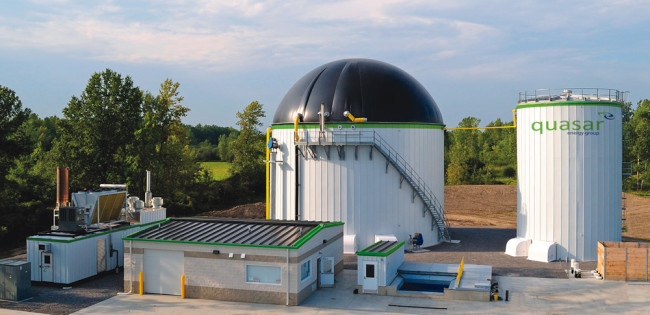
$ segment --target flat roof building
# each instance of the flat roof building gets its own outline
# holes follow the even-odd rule
[[[125,292],[139,292],[141,286],[144,293],[180,295],[184,292],[185,297],[259,303],[297,305],[322,286],[334,286],[334,275],[343,270],[343,222],[320,222],[220,219],[178,219],[174,218],[124,238],[126,251],[124,280]],[[142,272],[142,285],[138,282]]]

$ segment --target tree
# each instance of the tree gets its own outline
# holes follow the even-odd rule
[[[228,162],[232,162],[234,158],[232,147],[232,143],[237,140],[239,133],[237,132],[233,132],[227,135],[221,135],[218,140],[218,144],[217,148],[219,157],[220,160]]]
[[[634,113],[630,121],[632,130],[634,136],[631,151],[635,159],[634,170],[637,175],[637,189],[641,189],[643,184],[647,186],[647,182],[650,181],[650,170],[648,167],[648,162],[650,162],[650,100],[645,99],[638,102],[636,111]]]
[[[27,152],[29,148],[27,136],[19,132],[20,126],[28,119],[31,112],[29,109],[22,109],[22,103],[13,90],[0,85],[0,189],[4,186],[6,176],[9,170],[14,164],[15,158]]]
[[[454,185],[471,183],[475,182],[474,178],[476,172],[484,166],[477,157],[479,157],[478,130],[453,130],[450,135],[452,142],[449,153],[449,164],[447,170],[447,183]],[[473,117],[466,117],[459,123],[458,127],[463,128],[479,127],[480,119]]]
[[[69,166],[71,174],[71,188],[95,187],[101,183],[125,183],[132,176],[133,168],[128,158],[134,151],[133,140],[135,132],[139,129],[142,118],[142,103],[143,93],[133,85],[132,79],[128,76],[124,77],[107,68],[104,72],[93,74],[90,79],[86,88],[79,97],[73,96],[63,112],[65,119],[61,121],[61,137],[55,146],[56,151],[55,159],[59,166]]]
[[[232,150],[234,157],[231,171],[233,175],[240,177],[243,187],[247,187],[252,195],[262,193],[264,185],[264,174],[265,170],[263,161],[265,150],[264,135],[258,128],[262,126],[260,118],[265,117],[265,114],[261,104],[256,101],[249,104],[243,111],[236,114],[239,120],[237,124],[240,128],[240,133],[238,137],[232,144]]]
[[[199,169],[195,156],[190,149],[186,129],[181,120],[190,109],[182,105],[183,98],[178,91],[180,84],[168,79],[161,84],[158,95],[154,96],[150,93],[145,93],[143,104],[143,118],[140,128],[135,133],[137,151],[132,156],[135,177],[130,180],[135,192],[144,192],[145,180],[144,171],[152,170],[152,181],[155,185],[155,191],[157,195],[165,196],[168,202],[175,204],[191,204],[188,192],[198,175]]]

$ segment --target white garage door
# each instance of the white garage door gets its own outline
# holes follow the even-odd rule
[[[144,288],[145,293],[177,295],[181,295],[181,277],[184,272],[184,255],[182,251],[175,251],[155,250],[145,249],[144,254],[144,272],[143,276]]]

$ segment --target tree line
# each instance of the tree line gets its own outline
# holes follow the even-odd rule
[[[233,128],[197,125],[193,127],[182,124],[181,120],[190,110],[184,106],[178,83],[168,79],[163,82],[156,94],[142,90],[129,78],[109,69],[91,76],[85,89],[78,95],[73,96],[63,110],[63,117],[40,117],[23,106],[18,95],[12,90],[0,85],[0,200],[0,249],[23,242],[25,237],[46,229],[51,225],[56,191],[56,167],[68,167],[70,171],[70,192],[98,188],[101,183],[119,183],[128,185],[129,194],[143,197],[145,188],[145,170],[152,170],[152,188],[154,195],[163,197],[170,216],[192,215],[205,211],[264,199],[264,136],[260,130],[260,118],[265,116],[261,103],[253,102],[237,113],[239,130]],[[216,158],[232,162],[231,175],[227,180],[216,181],[197,161]],[[205,148],[216,149],[216,156],[205,156]]]
[[[516,130],[512,129],[460,130],[445,131],[445,183],[450,185],[465,184],[516,184]],[[628,191],[648,191],[650,183],[650,101],[646,99],[638,102],[635,107],[630,103],[623,104],[621,109],[622,115],[622,134],[623,148],[622,152],[624,189]],[[463,128],[478,127],[481,120],[475,117],[465,117],[457,126]],[[487,124],[488,127],[509,126],[514,122],[503,122],[498,119]]]
[[[186,125],[181,122],[190,109],[184,106],[179,84],[169,79],[163,81],[156,93],[144,91],[135,85],[131,78],[107,69],[91,76],[84,90],[72,97],[63,111],[63,117],[40,117],[24,106],[12,89],[0,85],[0,217],[0,250],[24,242],[25,237],[46,229],[52,224],[52,210],[55,204],[55,171],[58,166],[70,168],[70,191],[96,188],[102,183],[125,183],[132,195],[143,196],[145,187],[145,170],[152,170],[153,195],[163,197],[170,216],[186,216],[243,203],[264,200],[264,162],[265,140],[260,119],[266,116],[262,105],[254,100],[237,113],[237,129],[212,125]],[[516,131],[512,129],[501,129],[445,131],[445,183],[450,185],[463,184],[516,184]],[[642,100],[634,109],[631,103],[623,105],[623,161],[629,162],[624,172],[630,174],[624,183],[627,189],[647,190],[650,177],[650,100]],[[230,177],[217,182],[198,162],[216,160],[232,162]],[[481,121],[475,117],[465,117],[457,127],[478,127]],[[486,125],[492,127],[513,125],[498,119]]]

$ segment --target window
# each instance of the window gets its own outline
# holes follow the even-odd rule
[[[374,278],[375,276],[375,265],[373,264],[366,264],[366,277],[369,278]]]
[[[280,285],[282,277],[281,274],[281,268],[278,266],[270,266],[250,265],[246,265],[246,282],[250,283],[271,284]]]
[[[301,281],[303,281],[310,277],[311,275],[311,260],[306,260],[301,266]]]

